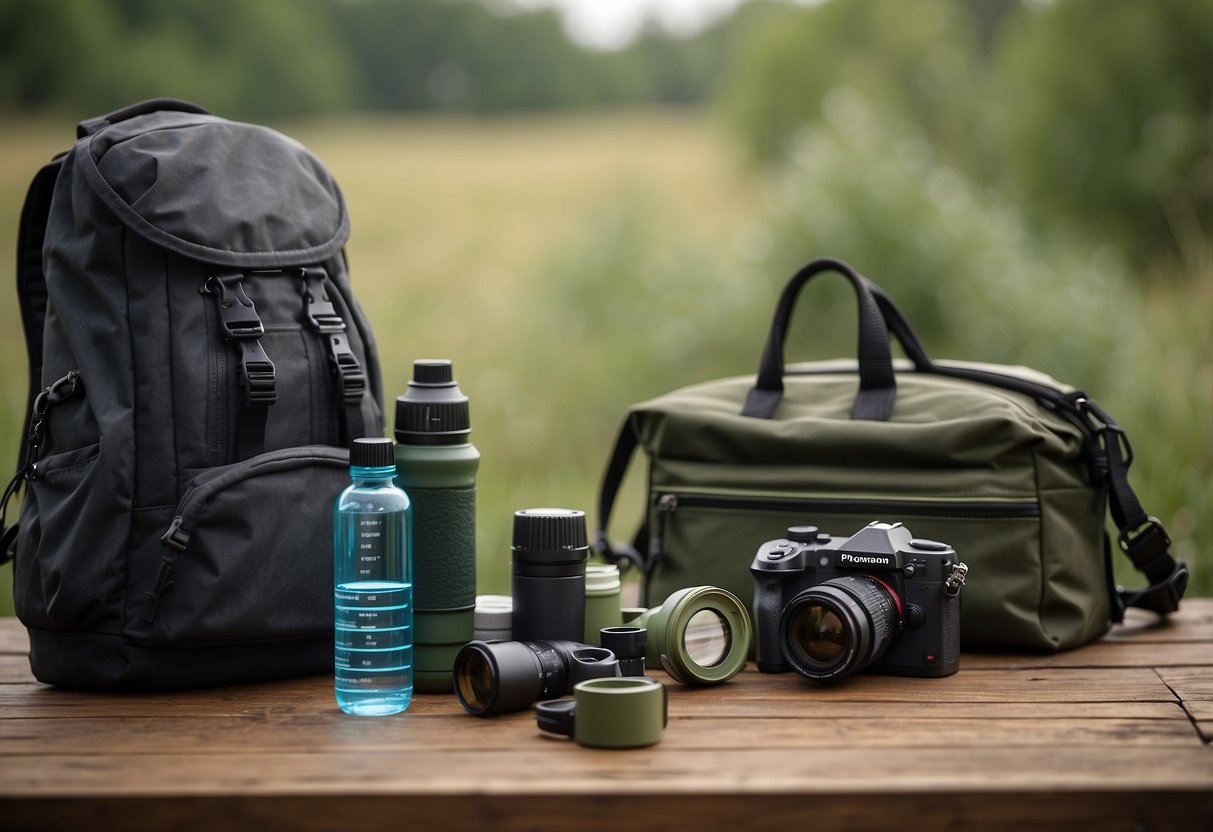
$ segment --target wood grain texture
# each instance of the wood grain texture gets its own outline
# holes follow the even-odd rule
[[[661,743],[645,750],[595,751],[539,732],[530,711],[485,720],[468,717],[450,696],[418,696],[406,714],[386,719],[350,718],[336,710],[329,675],[251,685],[151,694],[97,694],[51,688],[32,681],[16,623],[0,620],[0,817],[5,830],[107,828],[142,829],[403,829],[421,824],[444,830],[617,830],[623,827],[768,830],[981,829],[1213,830],[1213,599],[1190,599],[1174,621],[1134,620],[1097,644],[1058,655],[967,652],[955,677],[923,680],[861,675],[832,686],[815,685],[793,674],[765,675],[750,667],[725,686],[690,689],[669,682],[669,723]]]

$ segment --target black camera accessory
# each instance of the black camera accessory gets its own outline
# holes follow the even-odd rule
[[[460,650],[454,662],[454,689],[467,713],[478,716],[486,716],[528,708],[534,701],[559,698],[569,693],[575,684],[588,679],[619,676],[619,663],[609,650],[572,641],[507,641],[497,642],[471,641]]]
[[[584,511],[558,508],[538,508],[518,511],[514,516],[513,539],[513,596],[512,637],[524,641],[544,639],[580,642],[584,636],[586,592],[585,578],[588,549]]]
[[[601,628],[599,642],[603,648],[610,650],[616,657],[619,663],[620,675],[626,677],[640,677],[645,675],[645,662],[647,630],[641,627],[627,626]]]
[[[541,730],[573,737],[579,745],[598,748],[633,748],[649,746],[658,742],[668,721],[668,700],[666,687],[658,681],[644,678],[600,678],[581,682],[574,687],[574,699],[542,703],[536,707],[536,722]]]
[[[725,590],[716,587],[700,586],[681,589],[670,595],[660,607],[649,610],[633,622],[635,626],[648,628],[646,667],[662,668],[678,682],[689,685],[706,685],[722,683],[731,678],[743,668],[749,653],[751,637],[751,625],[747,611],[737,597]]]

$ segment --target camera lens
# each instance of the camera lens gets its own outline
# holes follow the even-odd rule
[[[821,681],[845,677],[879,660],[888,650],[901,624],[901,601],[886,584],[873,578],[848,576],[830,580],[799,593],[785,608],[781,617],[781,644],[785,658],[796,671],[809,678]]]
[[[727,654],[732,642],[732,631],[724,617],[714,609],[703,609],[691,616],[687,624],[683,637],[683,646],[688,657],[696,664],[702,667],[713,667],[719,664]]]
[[[483,716],[528,708],[536,700],[554,699],[568,693],[575,684],[586,679],[619,676],[619,664],[610,650],[569,641],[471,641],[460,650],[454,661],[454,689],[463,707],[472,715]]]

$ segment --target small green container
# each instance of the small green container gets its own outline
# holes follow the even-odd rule
[[[618,566],[611,564],[589,564],[586,568],[586,597],[585,610],[584,643],[596,646],[600,645],[600,630],[607,627],[620,627],[623,623],[620,601],[620,576]]]

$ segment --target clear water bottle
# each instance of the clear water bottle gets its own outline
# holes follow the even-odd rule
[[[413,602],[410,498],[392,482],[396,474],[392,441],[386,438],[354,439],[350,454],[352,484],[339,497],[334,507],[335,685],[336,702],[344,712],[357,715],[385,715],[401,712],[409,706],[412,693]]]

